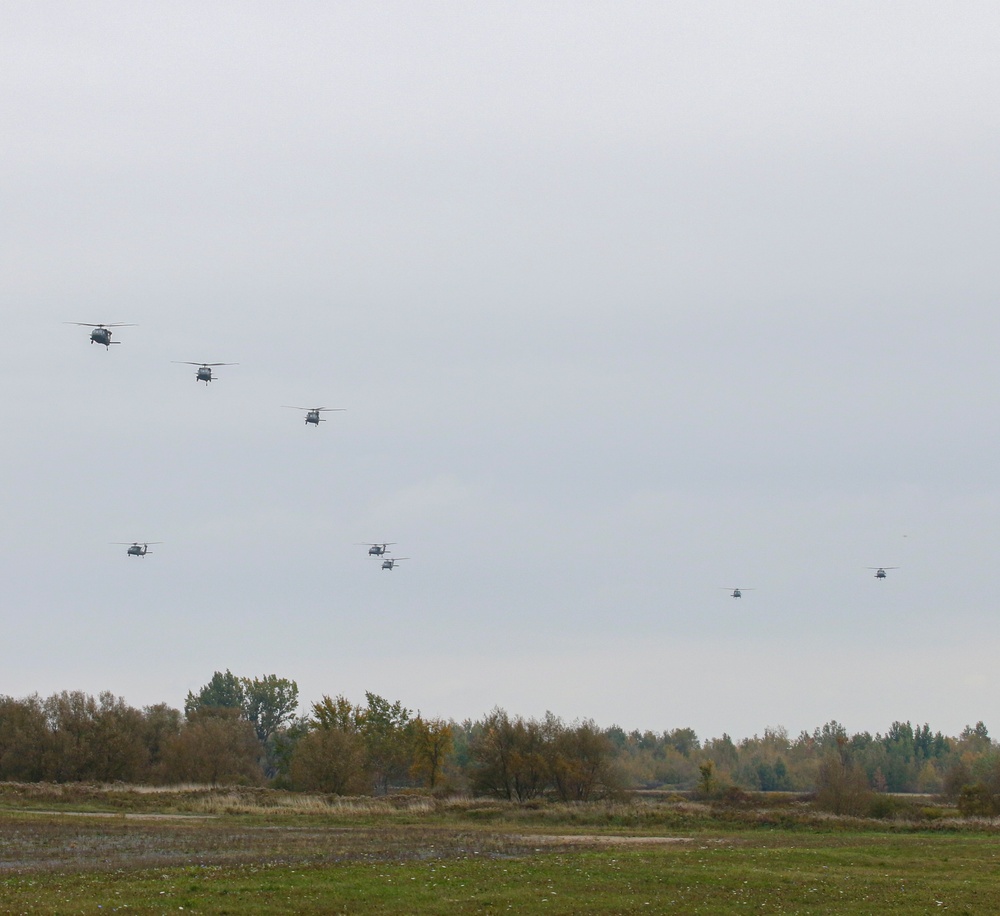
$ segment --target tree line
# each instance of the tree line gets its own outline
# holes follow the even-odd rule
[[[521,802],[542,797],[586,801],[640,789],[690,791],[709,798],[727,790],[813,792],[831,809],[848,813],[855,800],[869,793],[921,792],[953,797],[966,814],[1000,814],[1000,750],[981,721],[952,737],[898,720],[884,733],[849,733],[835,720],[792,738],[781,727],[736,742],[727,735],[702,741],[690,727],[661,732],[600,728],[591,719],[569,723],[550,713],[541,719],[523,718],[496,707],[480,719],[459,721],[427,717],[370,692],[358,704],[341,695],[323,697],[301,716],[296,682],[272,674],[258,678],[238,677],[228,671],[216,673],[199,691],[188,693],[182,712],[164,703],[137,709],[110,693],[61,692],[48,698],[0,696],[0,781],[238,784],[261,785],[334,794],[382,794],[401,789],[475,793]]]

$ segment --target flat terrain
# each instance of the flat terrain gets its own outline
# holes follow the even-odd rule
[[[690,803],[513,806],[490,803],[441,804],[414,798],[391,801],[312,799],[257,792],[249,796],[195,790],[175,794],[29,789],[0,789],[0,913],[500,913],[857,913],[1000,912],[1000,828],[985,822],[864,822],[813,816],[800,805],[776,819],[765,808],[743,811],[740,816]]]

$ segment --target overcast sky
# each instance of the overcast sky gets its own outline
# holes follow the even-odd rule
[[[980,719],[1000,734],[997,597],[1000,287],[1000,8],[991,3],[574,3],[5,3],[0,10],[0,299],[7,341],[3,358],[0,694],[111,690],[135,705],[182,702],[219,670],[296,679],[305,710],[325,693],[362,701],[366,689],[434,717],[477,718],[498,704],[510,712],[741,737],[782,725],[794,735],[835,718],[852,731],[884,731],[899,718],[954,734]],[[109,351],[66,322],[126,322]],[[380,540],[407,560],[388,573],[355,542]],[[231,362],[208,387],[175,360]],[[312,428],[284,405],[347,407]],[[140,560],[112,541],[162,541]],[[900,566],[876,582],[873,566]],[[723,587],[753,588],[735,601]]]

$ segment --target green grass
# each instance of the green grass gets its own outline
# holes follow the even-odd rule
[[[33,788],[29,803],[9,787],[0,787],[0,913],[551,913],[929,913],[1000,913],[1000,830],[996,824],[947,818],[882,822],[820,816],[794,798],[732,810],[686,802],[590,805],[512,805],[478,801],[429,805],[418,799],[354,800],[288,798],[284,793],[185,792],[149,796],[120,788],[104,799],[96,788]],[[109,808],[110,816],[96,816],[94,806]]]
[[[196,866],[150,869],[9,875],[0,882],[0,912],[118,912],[279,913],[456,913],[516,912],[521,913],[748,913],[923,913],[946,908],[953,913],[1000,912],[997,842],[988,837],[868,835],[859,838],[838,836],[765,836],[642,849],[555,849],[542,847],[502,856],[468,855],[433,857],[420,861],[384,861],[356,862],[316,865],[270,863]]]

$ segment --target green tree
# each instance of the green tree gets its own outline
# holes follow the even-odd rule
[[[259,678],[240,678],[243,699],[242,706],[247,718],[254,727],[259,741],[265,746],[278,729],[292,721],[298,708],[298,689],[296,681],[278,677],[272,674]]]
[[[711,759],[707,759],[699,765],[698,769],[700,774],[699,789],[701,795],[706,798],[710,797],[714,794],[717,783],[714,770],[714,764]]]
[[[262,765],[267,776],[272,777],[277,774],[280,756],[288,749],[276,747],[276,738],[280,731],[293,721],[298,707],[298,688],[295,681],[271,674],[258,678],[238,677],[227,669],[224,673],[216,671],[208,683],[201,688],[197,694],[189,692],[184,706],[187,717],[204,710],[229,709],[237,710],[252,726],[264,753]]]
[[[202,687],[197,694],[189,692],[185,704],[185,714],[189,717],[194,713],[205,707],[218,708],[226,708],[244,710],[246,700],[243,680],[227,669],[225,673],[216,671],[208,683]]]
[[[692,728],[678,728],[671,731],[666,737],[668,742],[671,746],[685,757],[689,757],[700,748],[700,743],[696,733]]]
[[[366,764],[376,793],[386,794],[391,781],[402,777],[408,772],[412,757],[411,719],[409,711],[398,701],[392,703],[371,692],[366,692],[366,706],[356,712],[358,727],[366,748]]]

